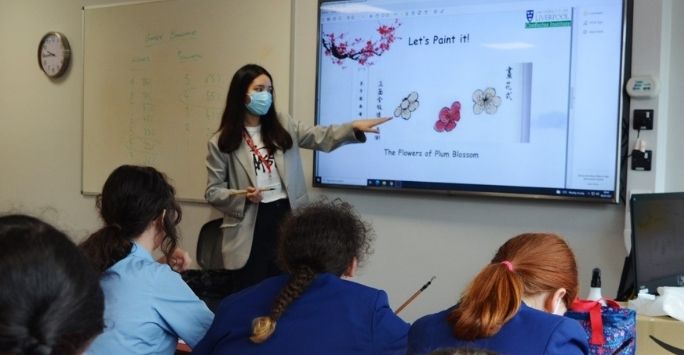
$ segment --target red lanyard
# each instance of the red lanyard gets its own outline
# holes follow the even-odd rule
[[[261,154],[248,133],[246,130],[243,130],[243,137],[248,145],[253,154],[256,155],[261,162],[267,169],[270,174],[271,172],[271,167],[272,163]]]

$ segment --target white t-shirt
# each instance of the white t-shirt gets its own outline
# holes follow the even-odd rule
[[[262,191],[263,198],[261,202],[266,203],[275,201],[281,199],[286,199],[287,195],[283,188],[275,163],[273,154],[268,154],[267,150],[264,146],[261,136],[261,125],[253,127],[245,127],[255,146],[261,155],[270,165],[270,172],[266,165],[262,163],[261,159],[250,149],[252,157],[252,161],[256,178],[256,188],[265,189],[273,189],[266,191]]]

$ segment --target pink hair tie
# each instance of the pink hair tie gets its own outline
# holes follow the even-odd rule
[[[513,264],[509,261],[505,260],[507,261],[502,261],[501,264],[505,265],[510,272],[514,271],[514,269]]]

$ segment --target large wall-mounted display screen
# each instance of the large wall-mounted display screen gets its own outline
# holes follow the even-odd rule
[[[452,192],[469,192],[521,196],[617,201],[620,166],[620,133],[624,103],[623,83],[627,26],[624,0],[546,0],[528,1],[506,0],[373,0],[324,1],[320,1],[316,112],[318,125],[336,124],[359,118],[392,116],[392,120],[381,126],[379,136],[369,135],[367,143],[346,146],[332,153],[315,153],[314,186]]]

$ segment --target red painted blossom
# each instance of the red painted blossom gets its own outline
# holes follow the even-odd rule
[[[444,107],[439,111],[438,119],[434,125],[434,129],[438,132],[448,132],[453,130],[456,126],[461,117],[460,111],[461,109],[461,105],[459,101],[452,102],[451,108]]]

